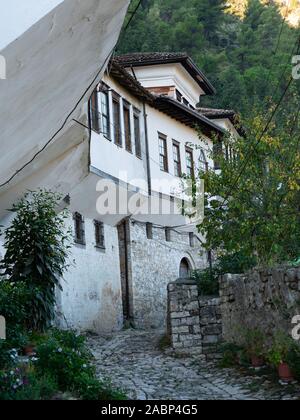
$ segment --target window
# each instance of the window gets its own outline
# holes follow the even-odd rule
[[[173,152],[174,166],[174,170],[175,176],[180,177],[181,177],[182,173],[181,172],[181,167],[180,148],[180,144],[177,142],[173,141]]]
[[[100,133],[100,125],[98,99],[98,94],[97,90],[95,90],[92,95],[90,101],[91,124],[91,128],[98,133]]]
[[[207,163],[205,154],[203,150],[200,150],[200,154],[199,161],[200,170],[204,172],[208,171],[208,163]]]
[[[153,239],[153,224],[151,223],[146,223],[146,229],[147,239]]]
[[[83,245],[85,245],[85,235],[84,220],[82,215],[78,213],[76,213],[73,215],[74,225],[74,231],[75,235],[74,239],[76,243]]]
[[[194,166],[193,153],[192,149],[188,148],[186,148],[186,160],[187,170],[187,174],[189,177],[194,178]]]
[[[107,87],[104,87],[104,91],[103,89],[99,94],[100,96],[101,116],[101,130],[103,135],[109,139],[110,137],[110,125],[109,104],[109,98],[108,91]]]
[[[159,134],[159,146],[160,164],[160,169],[165,172],[168,172],[168,161],[167,142],[167,137],[162,134]]]
[[[189,102],[184,98],[183,99],[183,104],[188,107],[189,106]]]
[[[177,101],[181,103],[182,101],[182,95],[177,89],[176,92],[176,97]]]
[[[195,247],[195,237],[193,232],[190,232],[189,235],[189,239],[190,247]]]
[[[123,109],[124,121],[125,141],[125,146],[127,151],[132,152],[131,132],[130,113],[130,104],[125,101],[123,101],[124,104]]]
[[[119,96],[116,95],[118,94],[114,94],[113,97],[113,108],[114,128],[114,140],[116,145],[121,146],[122,146],[122,142],[120,124],[120,100]]]
[[[94,223],[95,235],[95,239],[96,247],[100,248],[105,249],[105,240],[104,229],[104,225],[102,222],[95,220]]]
[[[134,129],[135,145],[135,149],[136,155],[138,158],[142,158],[141,141],[140,122],[140,113],[138,110],[134,110]]]
[[[222,142],[220,141],[218,141],[214,143],[213,147],[214,165],[215,170],[221,169],[220,168],[220,157],[222,156],[223,152]]]
[[[168,227],[166,227],[165,230],[165,237],[167,242],[171,242],[171,229]]]

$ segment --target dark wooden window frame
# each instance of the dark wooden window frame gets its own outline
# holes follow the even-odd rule
[[[177,177],[181,177],[182,175],[182,168],[181,157],[180,148],[180,144],[178,141],[174,140],[173,139],[172,145],[173,149],[173,153],[174,171],[174,175]],[[175,155],[175,150],[179,151],[178,152],[178,156]],[[175,160],[177,159],[177,156],[179,160]]]
[[[190,247],[194,248],[195,246],[195,236],[193,232],[190,232],[189,235],[189,241]]]
[[[168,155],[168,145],[167,136],[161,133],[158,133],[159,141],[159,153],[160,167],[161,171],[168,173],[169,172]],[[163,143],[163,148],[162,146]],[[162,152],[163,150],[163,154]]]
[[[179,90],[177,88],[176,90],[176,100],[181,103],[182,103],[183,97],[183,96]]]
[[[213,147],[214,166],[214,169],[217,170],[221,169],[220,162],[218,158],[222,156],[223,154],[223,144],[221,140],[217,140],[217,142],[214,142]]]
[[[74,240],[76,244],[82,245],[86,245],[85,234],[85,224],[83,216],[80,213],[76,212],[73,214],[74,228]]]
[[[106,139],[111,140],[111,122],[110,111],[109,90],[109,86],[103,83],[100,89],[99,88],[100,99],[101,97],[100,103],[101,107],[100,111],[101,121],[101,126],[100,128],[102,133]],[[107,110],[106,114],[102,111],[104,111],[102,106],[103,104],[102,100],[101,95],[105,95],[107,102]],[[105,134],[104,129],[104,118],[105,120],[106,118],[108,131]]]
[[[113,107],[113,116],[114,136],[114,142],[118,147],[122,147],[122,143],[121,122],[121,116],[120,99],[120,95],[119,95],[115,92],[114,91],[112,95]],[[117,114],[116,112],[117,109]]]
[[[128,152],[132,153],[132,144],[131,131],[132,133],[131,126],[131,104],[123,98],[123,114],[124,128],[125,144],[125,148]]]
[[[171,242],[171,229],[170,227],[166,227],[165,230],[165,238],[167,242]]]
[[[92,94],[90,100],[90,111],[91,125],[91,129],[98,134],[100,134],[101,130],[100,125],[99,111],[98,94],[98,89],[96,88]]]
[[[146,231],[147,239],[153,239],[153,224],[151,223],[146,223]]]
[[[142,153],[141,134],[141,123],[140,119],[141,117],[141,113],[138,109],[134,108],[133,112],[134,122],[134,128],[135,148],[135,152],[136,156],[140,159],[142,159]],[[136,123],[137,121],[137,125]]]
[[[193,149],[189,147],[186,147],[186,162],[187,170],[187,175],[192,177],[194,180],[195,176],[195,171],[194,158]],[[188,156],[190,156],[191,160],[191,167],[188,166],[189,161]],[[191,173],[190,175],[188,172],[189,172],[189,168]]]
[[[105,249],[105,238],[104,223],[97,220],[94,220],[94,224],[95,242],[95,246],[96,248]]]
[[[200,150],[199,163],[200,163],[202,167],[201,169],[203,169],[203,165],[205,167],[205,171],[207,172],[209,168],[208,167],[208,162],[207,162],[205,154],[203,150],[202,149]]]

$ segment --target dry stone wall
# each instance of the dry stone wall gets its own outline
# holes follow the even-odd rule
[[[222,328],[221,315],[218,298],[204,297],[200,297],[196,283],[190,280],[179,280],[168,285],[168,331],[171,341],[173,350],[177,352],[199,353],[204,355],[208,358],[213,358],[216,356],[218,343],[222,340]]]
[[[289,332],[293,329],[292,322],[293,317],[300,314],[300,267],[295,268],[278,268],[271,270],[263,271],[255,270],[244,275],[226,275],[221,278],[220,283],[220,305],[223,323],[223,336],[226,341],[230,341],[239,342],[242,338],[243,332],[246,329],[258,328],[267,335],[271,335],[275,331],[280,329]]]

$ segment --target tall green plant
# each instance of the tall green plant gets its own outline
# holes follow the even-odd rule
[[[218,250],[224,254],[242,253],[245,257],[255,258],[260,265],[266,266],[295,260],[300,254],[300,221],[299,214],[300,192],[300,150],[299,135],[297,131],[299,124],[298,116],[291,118],[281,127],[275,125],[258,140],[258,133],[263,131],[264,121],[258,116],[247,130],[247,136],[236,140],[233,145],[229,140],[224,139],[224,147],[234,147],[235,159],[227,159],[225,154],[218,157],[221,171],[211,171],[201,174],[205,182],[205,215],[203,223],[199,225],[199,229],[205,239],[204,245],[209,249]]]
[[[15,215],[11,225],[5,231],[5,246],[6,252],[0,266],[9,282],[13,284],[25,284],[30,293],[27,304],[28,315],[27,317],[28,327],[37,330],[44,330],[49,326],[54,317],[55,295],[55,287],[61,288],[60,281],[67,266],[67,259],[69,244],[69,233],[65,229],[65,220],[68,214],[64,211],[58,214],[57,210],[61,199],[60,195],[49,191],[39,190],[40,191],[27,193],[11,210]]]

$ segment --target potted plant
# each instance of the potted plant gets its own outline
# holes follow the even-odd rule
[[[253,368],[258,368],[264,366],[265,343],[265,338],[263,333],[258,329],[250,329],[246,331],[244,339],[244,345],[248,356],[251,362]]]
[[[271,365],[275,367],[278,371],[279,378],[283,381],[288,383],[294,381],[293,374],[289,365],[288,358],[290,351],[294,344],[289,336],[282,332],[278,332],[274,335],[273,344],[271,348],[268,353],[268,360]]]

